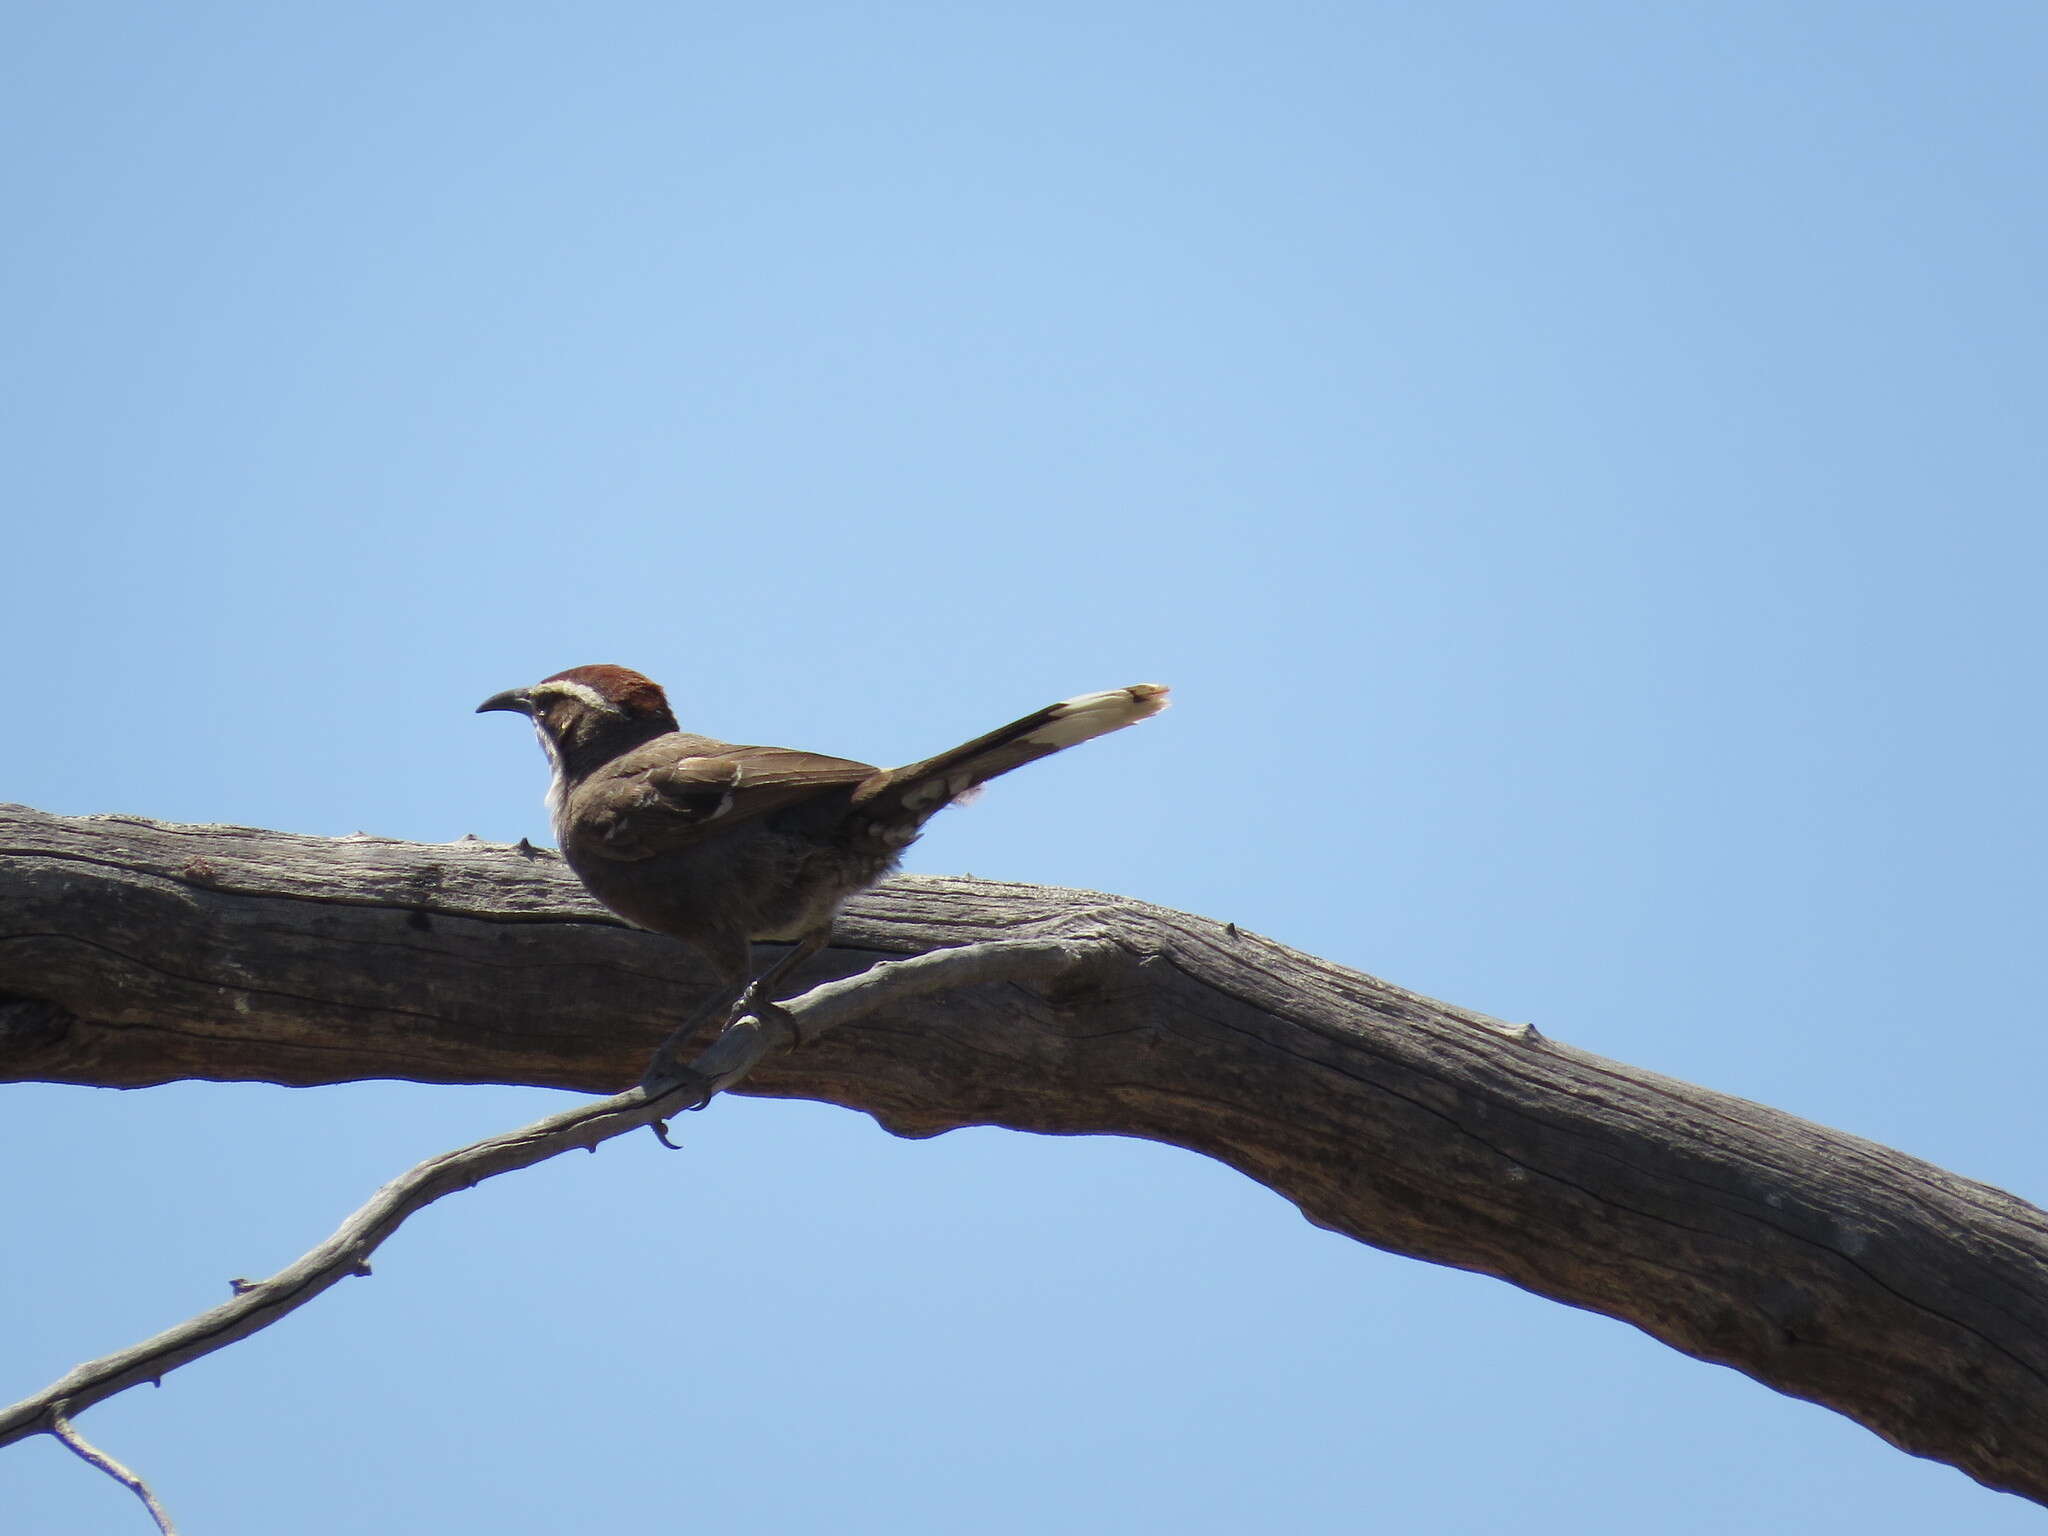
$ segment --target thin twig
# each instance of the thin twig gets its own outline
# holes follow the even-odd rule
[[[137,1474],[84,1439],[71,1424],[66,1410],[69,1405],[60,1403],[49,1411],[49,1431],[75,1454],[126,1487],[142,1501],[163,1536],[177,1536],[175,1525],[146,1482]]]
[[[1119,953],[1103,940],[1018,940],[971,945],[878,964],[856,976],[819,986],[764,1020],[746,1016],[728,1026],[673,1083],[654,1095],[638,1086],[425,1160],[383,1186],[326,1240],[270,1279],[249,1283],[228,1301],[135,1345],[79,1366],[48,1388],[0,1412],[0,1447],[41,1432],[57,1433],[57,1417],[87,1408],[267,1327],[346,1277],[368,1273],[367,1259],[409,1216],[442,1197],[579,1147],[585,1149],[668,1117],[741,1081],[770,1050],[792,1042],[792,1018],[807,1041],[893,1001],[982,982],[1048,980]]]

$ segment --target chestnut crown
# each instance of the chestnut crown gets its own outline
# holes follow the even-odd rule
[[[478,706],[477,712],[507,711],[527,715],[547,739],[567,750],[587,748],[622,738],[641,740],[678,729],[662,688],[643,674],[614,664],[593,664],[566,669],[526,688],[512,689],[493,695]]]

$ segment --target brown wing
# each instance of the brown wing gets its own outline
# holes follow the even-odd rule
[[[872,765],[789,749],[728,745],[703,738],[669,737],[615,760],[572,791],[567,809],[580,847],[608,858],[632,862],[682,850],[729,827],[800,802],[829,789],[858,784],[878,771]]]

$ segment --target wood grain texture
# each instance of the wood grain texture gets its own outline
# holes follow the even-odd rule
[[[984,982],[1034,985],[1087,974],[1118,957],[1113,946],[1101,943],[1026,939],[949,947],[881,961],[847,978],[823,982],[766,1015],[751,1014],[729,1021],[699,1055],[653,1084],[641,1083],[617,1095],[580,1099],[569,1109],[423,1160],[384,1184],[325,1240],[277,1273],[259,1280],[236,1279],[233,1298],[135,1344],[81,1364],[43,1390],[0,1410],[0,1447],[46,1432],[148,1500],[147,1490],[125,1469],[86,1445],[66,1424],[70,1415],[220,1350],[271,1326],[348,1277],[370,1274],[369,1260],[409,1217],[442,1198],[574,1150],[594,1150],[602,1142],[651,1126],[661,1132],[667,1118],[743,1081],[772,1054],[864,1018],[883,1006]]]
[[[866,1111],[897,1135],[923,1136],[966,1125],[1143,1136],[1217,1157],[1289,1198],[1315,1223],[1398,1253],[1495,1275],[1549,1297],[1626,1320],[1674,1347],[1847,1414],[1905,1450],[1953,1464],[1988,1485],[2048,1503],[2048,1215],[2009,1195],[1860,1139],[1568,1047],[1205,919],[1092,893],[964,879],[902,877],[855,901],[808,981],[855,972],[879,958],[1002,938],[1107,942],[1111,959],[1048,985],[1014,980],[907,999],[758,1069],[739,1092],[818,1099]],[[435,846],[62,816],[0,808],[0,1076],[121,1086],[197,1078],[312,1084],[366,1078],[535,1084],[607,1093],[625,1087],[706,978],[682,945],[624,928],[589,902],[553,854],[470,841]]]

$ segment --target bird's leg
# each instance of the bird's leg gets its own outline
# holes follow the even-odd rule
[[[751,946],[741,937],[722,937],[715,942],[699,940],[698,947],[717,973],[718,982],[699,1005],[658,1048],[643,1075],[640,1085],[654,1092],[681,1073],[685,1046],[694,1038],[706,1020],[722,1016],[726,1026],[749,1015],[784,1022],[798,1045],[803,1039],[795,1018],[771,999],[768,991],[830,942],[830,925],[804,934],[751,981],[746,980],[751,961]],[[701,1109],[708,1099],[689,1107]]]
[[[831,933],[829,924],[801,935],[788,950],[748,983],[730,1009],[728,1024],[751,1014],[764,1020],[777,1019],[788,1027],[797,1046],[803,1043],[801,1031],[793,1015],[782,1008],[769,996],[769,990],[807,960],[829,944]]]
[[[729,935],[710,941],[700,941],[697,947],[715,973],[714,983],[699,1004],[659,1046],[644,1073],[640,1084],[651,1091],[680,1074],[686,1048],[708,1019],[732,1017],[738,1000],[743,998],[750,964],[750,947],[743,936]]]

